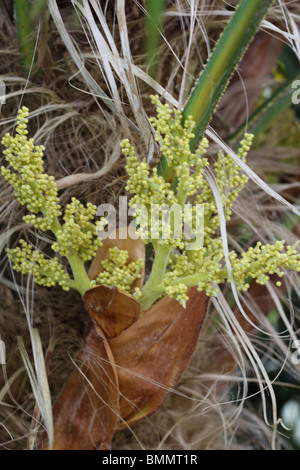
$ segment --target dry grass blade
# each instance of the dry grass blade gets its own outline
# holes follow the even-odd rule
[[[106,77],[106,83],[109,88],[111,94],[114,102],[124,131],[126,135],[130,135],[127,121],[123,109],[122,104],[117,85],[110,62],[108,56],[108,46],[104,38],[96,24],[91,10],[88,2],[83,2],[81,5],[79,2],[75,2],[77,7],[80,11],[86,20],[94,39],[94,41],[99,52],[99,56],[101,59],[103,70]]]
[[[275,199],[285,206],[295,214],[300,215],[299,211],[294,205],[290,203],[279,194],[275,191],[256,174],[247,164],[243,162],[229,146],[225,144],[222,140],[213,129],[209,127],[205,132],[206,136],[210,138],[215,142],[229,155],[230,155],[237,164],[247,175],[250,179],[268,194]]]
[[[73,185],[85,182],[93,181],[98,179],[110,172],[116,164],[119,158],[120,154],[120,146],[118,142],[114,149],[108,162],[103,165],[100,169],[93,173],[78,173],[69,175],[62,178],[56,181],[57,187],[61,190],[69,187]]]
[[[97,97],[102,99],[107,107],[115,114],[119,116],[120,110],[109,96],[105,92],[99,85],[85,66],[84,61],[80,54],[76,49],[64,23],[59,9],[57,4],[55,0],[50,0],[48,3],[49,10],[52,16],[54,22],[70,54],[80,73],[89,87],[92,93]],[[128,124],[135,129],[138,130],[135,125],[125,118],[121,109],[122,118],[123,115],[122,121],[124,128],[125,134],[128,133]]]
[[[50,449],[52,448],[54,431],[53,430],[53,422],[51,398],[48,384],[47,375],[41,341],[38,330],[32,329],[31,333],[34,359],[34,369],[32,365],[24,344],[23,339],[19,337],[18,340],[19,347],[31,384],[34,395],[45,424]]]
[[[0,235],[0,254],[1,254],[5,247],[7,243],[7,240],[15,233],[22,230],[23,229],[28,226],[27,224],[23,223],[24,224],[19,224],[13,227]]]
[[[123,67],[119,61],[121,76],[124,76],[123,81],[131,107],[142,136],[146,144],[149,144],[150,134],[150,128],[146,117],[143,108],[140,95],[135,78],[133,70],[133,62],[131,54],[125,10],[125,0],[117,0],[117,14],[120,31],[122,50],[125,63]]]

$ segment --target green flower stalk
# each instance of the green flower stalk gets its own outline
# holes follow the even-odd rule
[[[97,232],[101,230],[106,222],[104,218],[95,223],[95,219],[97,207],[89,203],[85,206],[78,200],[74,198],[67,204],[63,213],[58,194],[58,189],[53,177],[44,173],[43,164],[44,146],[35,146],[34,140],[27,138],[28,132],[27,127],[29,111],[25,106],[18,112],[16,135],[6,134],[2,140],[2,144],[5,148],[3,154],[11,168],[1,167],[1,174],[11,185],[14,189],[17,200],[28,209],[28,213],[23,218],[26,223],[31,224],[37,229],[52,232],[56,239],[51,246],[54,253],[54,258],[48,258],[22,239],[16,248],[7,250],[15,270],[24,274],[31,274],[37,284],[49,287],[59,284],[64,290],[75,288],[83,295],[92,285],[85,268],[85,263],[94,257],[98,249],[102,244],[102,240],[97,236]],[[66,257],[72,272],[73,278],[61,263],[61,257]],[[139,269],[137,265],[135,271],[137,277]],[[128,268],[124,266],[124,273]]]

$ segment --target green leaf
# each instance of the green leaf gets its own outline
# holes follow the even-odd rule
[[[18,38],[20,52],[22,57],[22,61],[25,72],[31,68],[33,62],[35,47],[35,42],[33,37],[34,31],[34,26],[31,19],[31,4],[29,0],[14,0],[14,4],[16,17]]]
[[[183,115],[184,120],[187,116],[191,115],[196,124],[195,129],[195,137],[191,142],[191,150],[195,149],[209,123],[220,100],[232,76],[248,47],[254,35],[274,0],[242,0],[223,32],[187,101],[184,108]],[[158,174],[162,175],[167,181],[173,181],[174,186],[176,183],[173,170],[168,165],[163,155],[158,164]]]
[[[146,46],[147,60],[149,67],[149,75],[154,78],[157,74],[158,60],[158,53],[160,42],[160,36],[161,20],[162,14],[164,10],[165,4],[165,0],[147,0],[147,10],[146,35]]]
[[[196,147],[210,121],[219,102],[229,82],[231,77],[247,49],[254,35],[274,0],[242,0],[223,32],[212,53],[193,90],[184,107],[184,117],[191,115],[196,123],[195,132],[195,137],[191,143],[192,149]]]
[[[295,88],[293,88],[293,82],[300,79],[300,73],[299,70],[291,78],[287,80],[273,92],[273,94],[267,99],[249,116],[248,120],[241,125],[228,139],[235,143],[243,134],[247,127],[247,131],[253,134],[255,139],[269,128],[274,121],[279,118],[280,115],[293,104],[292,94],[295,93]]]

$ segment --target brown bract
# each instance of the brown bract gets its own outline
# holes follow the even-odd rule
[[[121,428],[138,420],[152,413],[160,406],[170,390],[176,385],[183,372],[186,368],[197,345],[200,330],[207,310],[208,298],[204,292],[199,292],[196,287],[188,290],[189,299],[185,309],[176,300],[165,297],[152,307],[137,321],[129,328],[109,342],[116,364],[120,390],[120,412],[122,419],[118,424]]]
[[[113,338],[119,335],[124,329],[128,328],[131,324],[137,320],[140,312],[140,306],[138,302],[127,294],[121,292],[115,287],[100,285],[88,290],[84,296],[84,303],[86,308],[90,315],[100,327],[108,338]]]
[[[77,361],[77,367],[71,375],[53,408],[54,428],[54,442],[51,450],[88,450],[101,449],[106,450],[110,448],[111,439],[118,422],[119,394],[116,372],[106,338],[93,328],[86,341],[85,346]],[[44,433],[41,440],[40,449],[45,450],[50,450],[46,434]]]
[[[84,450],[109,449],[111,440],[116,430],[133,423],[155,411],[163,402],[170,390],[174,388],[188,364],[197,344],[199,335],[207,309],[208,298],[204,292],[198,292],[195,287],[188,290],[189,299],[185,309],[174,299],[166,297],[159,301],[142,316],[128,326],[126,324],[128,318],[133,319],[137,311],[132,298],[112,288],[96,288],[86,292],[84,299],[87,309],[93,320],[93,325],[78,364],[54,406],[54,450]],[[103,323],[100,311],[105,318],[104,325],[107,331],[115,333],[111,339],[102,331]],[[120,308],[125,314],[126,321],[113,307]],[[112,329],[108,326],[110,317],[114,325]],[[42,448],[49,448],[46,442]],[[121,332],[114,337],[116,331]]]

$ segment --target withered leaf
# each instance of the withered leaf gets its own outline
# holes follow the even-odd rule
[[[113,338],[119,335],[122,331],[130,326],[138,318],[140,310],[140,304],[133,298],[121,292],[115,287],[100,285],[86,291],[83,298],[85,306],[91,316],[109,338]]]
[[[100,330],[94,328],[88,336],[84,349],[79,358],[81,362],[71,375],[53,408],[54,424],[54,439],[53,450],[105,450],[110,449],[112,437],[116,429],[119,417],[119,400],[118,381],[114,364],[108,345]],[[47,438],[45,433],[41,440],[40,449],[48,450]]]
[[[54,449],[76,450],[109,449],[112,437],[115,431],[152,413],[162,404],[170,389],[174,388],[189,362],[197,344],[200,330],[207,310],[208,298],[204,292],[198,292],[195,287],[188,290],[189,299],[185,309],[175,299],[163,298],[117,337],[107,340],[97,323],[92,329],[81,357],[82,366],[74,371],[54,406]],[[124,294],[118,293],[122,296],[129,297]]]
[[[116,365],[120,390],[120,412],[122,419],[119,426],[120,428],[124,426],[123,422],[130,424],[148,415],[156,410],[167,396],[169,389],[174,387],[187,366],[196,347],[201,327],[207,310],[208,298],[204,292],[200,292],[195,288],[190,288],[188,292],[189,298],[185,309],[176,300],[165,297],[148,310],[143,316],[117,337],[109,341]]]

